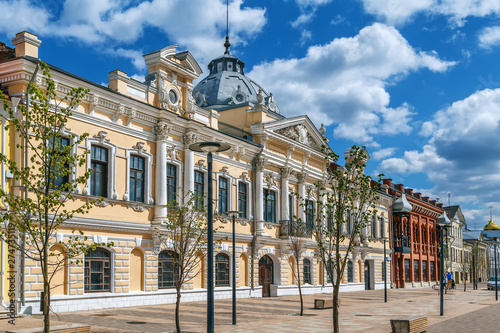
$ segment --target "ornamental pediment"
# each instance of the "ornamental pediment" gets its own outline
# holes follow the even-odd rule
[[[300,143],[311,147],[320,151],[321,147],[316,141],[308,130],[305,125],[301,124],[291,126],[275,130],[275,132]]]

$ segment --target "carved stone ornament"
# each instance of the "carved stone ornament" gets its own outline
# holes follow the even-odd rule
[[[113,116],[113,121],[115,122],[119,120],[120,116],[122,116],[126,114],[126,111],[124,105],[120,104],[118,108],[118,109]]]
[[[155,129],[156,139],[158,141],[166,141],[171,130],[171,127],[167,122],[161,121],[155,125]]]
[[[243,172],[240,177],[240,179],[244,181],[248,181],[248,172]]]
[[[114,202],[110,201],[103,200],[101,201],[97,201],[95,202],[95,206],[100,207],[107,207],[109,205],[114,206]]]
[[[190,145],[195,143],[197,142],[197,138],[195,133],[191,132],[184,134],[183,137],[184,149],[188,149]]]
[[[276,130],[276,133],[283,135],[298,142],[312,147],[317,150],[320,149],[316,143],[313,138],[307,130],[305,126],[301,124],[298,125],[284,128]]]
[[[197,160],[199,161],[195,164],[199,170],[201,170],[205,168],[204,163],[205,161],[201,159],[199,160]]]
[[[264,170],[265,166],[266,162],[267,164],[267,159],[262,157],[257,159],[256,159],[255,163],[256,171],[261,172]]]
[[[174,144],[173,146],[171,146],[167,147],[167,157],[173,160],[180,160],[180,152],[176,147]]]
[[[229,156],[232,160],[234,158],[238,161],[240,161],[241,158],[245,152],[245,149],[242,147],[233,147],[229,152]]]
[[[306,171],[301,173],[296,173],[296,177],[298,181],[298,183],[304,183],[306,179],[307,175]]]
[[[208,105],[206,101],[206,98],[204,94],[198,91],[195,95],[194,97],[196,101],[196,103],[199,107],[203,107]]]
[[[132,208],[134,211],[138,212],[142,212],[146,210],[150,211],[150,207],[144,205],[138,204],[130,204],[129,203],[128,208]]]
[[[277,182],[275,174],[269,171],[264,173],[264,178],[266,182],[268,187],[276,186],[277,184]]]
[[[283,167],[281,168],[280,169],[281,178],[283,179],[289,179],[290,177],[293,173],[293,168],[289,167]]]
[[[228,166],[224,166],[219,170],[221,171],[219,171],[222,175],[227,176],[229,175],[228,168]]]
[[[143,142],[138,142],[131,148],[138,150],[136,151],[140,154],[145,152],[144,145],[146,144]]]
[[[111,140],[106,138],[107,134],[107,132],[105,131],[99,131],[99,133],[98,134],[93,136],[93,138],[98,139],[101,144],[107,143]]]

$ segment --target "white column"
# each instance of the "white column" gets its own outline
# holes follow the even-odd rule
[[[299,173],[296,175],[298,180],[298,193],[301,201],[298,208],[298,217],[301,221],[305,223],[306,221],[305,208],[304,206],[306,198],[305,182],[307,175],[304,171],[303,173]]]
[[[195,135],[192,133],[188,133],[183,136],[184,146],[184,172],[183,193],[189,193],[194,194],[194,152],[189,149],[189,146],[195,142]],[[184,202],[186,203],[191,199],[187,195]]]
[[[265,235],[264,225],[263,202],[263,172],[264,168],[265,160],[264,158],[260,158],[256,161],[255,172],[255,196],[256,200],[255,204],[256,224],[256,233],[259,235]]]
[[[282,167],[284,168],[280,168],[281,178],[281,216],[282,220],[289,220],[289,221],[293,219],[293,216],[289,216],[290,209],[289,204],[289,177],[291,176],[292,172],[292,168],[286,167]]]
[[[167,217],[167,206],[168,202],[167,193],[167,141],[170,128],[166,122],[160,122],[155,126],[156,140],[156,151],[155,194],[155,205],[154,216],[155,224],[158,224]]]

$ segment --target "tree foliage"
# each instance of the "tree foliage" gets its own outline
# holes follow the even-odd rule
[[[319,256],[322,261],[329,279],[333,285],[333,326],[334,332],[339,332],[338,303],[339,288],[350,255],[356,247],[366,240],[366,228],[370,220],[376,212],[376,203],[378,199],[376,184],[369,175],[364,174],[365,164],[368,156],[365,147],[353,146],[346,157],[346,165],[342,167],[337,164],[339,156],[330,150],[324,144],[323,149],[326,155],[326,160],[328,167],[327,177],[325,181],[315,185],[319,196],[317,220],[314,230],[314,236],[317,243]]]

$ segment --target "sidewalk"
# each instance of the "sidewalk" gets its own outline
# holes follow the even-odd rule
[[[429,332],[487,332],[497,325],[497,314],[500,309],[500,302],[495,302],[494,291],[489,291],[482,285],[479,290],[463,292],[462,286],[457,285],[457,290],[450,291],[445,296],[444,317],[439,316],[439,294],[430,288],[400,289],[388,290],[388,303],[384,303],[383,290],[351,292],[341,293],[340,324],[342,332],[391,332],[390,319],[411,314],[428,315]],[[332,309],[318,310],[313,309],[314,298],[331,297],[331,294],[305,295],[305,316],[298,316],[300,305],[298,296],[287,296],[272,298],[237,299],[237,326],[231,325],[231,299],[217,300],[215,304],[215,332],[332,332]],[[52,325],[71,323],[79,323],[92,325],[92,332],[103,333],[117,333],[148,332],[155,333],[172,332],[175,328],[174,314],[175,304],[160,305],[67,313],[51,316]],[[206,332],[206,306],[205,302],[181,303],[181,327],[184,332]],[[17,318],[15,328],[5,320],[0,320],[0,331],[33,327],[42,327],[42,316],[36,315],[31,317]]]

